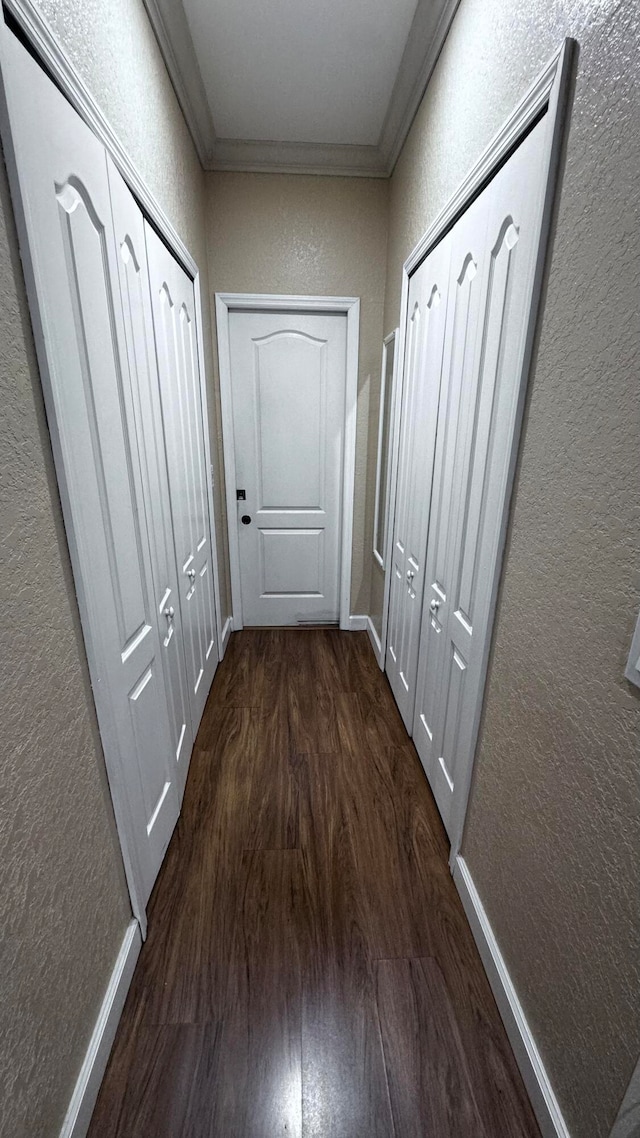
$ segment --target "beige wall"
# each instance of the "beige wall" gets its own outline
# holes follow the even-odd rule
[[[15,1138],[51,1138],[58,1133],[130,915],[108,795],[48,437],[4,168],[0,168],[0,377],[4,443],[0,449],[3,745],[0,767],[0,973],[2,977],[0,1051],[0,1133]],[[43,0],[42,8],[141,171],[201,266],[205,298],[208,292],[204,232],[204,180],[140,0]]]
[[[398,323],[402,262],[565,34],[578,38],[581,50],[573,117],[548,289],[525,426],[476,773],[463,850],[551,1077],[573,1138],[604,1138],[613,1122],[640,1048],[640,694],[622,678],[639,603],[638,554],[639,413],[638,208],[640,201],[640,9],[631,1],[463,0],[392,180],[385,333]]]
[[[575,1138],[604,1136],[618,1108],[640,1046],[638,1006],[639,918],[638,697],[621,677],[639,599],[632,492],[637,480],[638,283],[636,249],[640,141],[638,129],[638,18],[635,5],[601,0],[464,0],[390,185],[380,181],[259,175],[202,175],[140,0],[42,0],[42,8],[202,269],[204,296],[215,290],[353,294],[363,297],[352,611],[367,611],[370,588],[381,597],[370,554],[373,501],[373,431],[379,376],[389,188],[389,251],[384,332],[398,323],[401,262],[564,34],[576,35],[582,48],[570,143],[546,306],[528,412],[494,646],[486,710],[464,850]],[[5,425],[0,463],[2,485],[3,693],[5,712],[0,839],[3,1002],[3,1035],[0,1044],[0,1130],[17,1138],[56,1134],[129,916],[102,765],[5,181],[0,184],[0,368]],[[210,250],[211,278],[207,283],[206,242]]]
[[[378,399],[386,259],[388,183],[384,180],[291,175],[208,173],[208,230],[211,291],[357,296],[361,297],[359,378],[351,608],[352,613],[368,613],[373,509],[373,461],[368,435],[369,403]]]

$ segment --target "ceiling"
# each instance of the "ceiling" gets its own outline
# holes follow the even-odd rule
[[[459,0],[144,0],[167,66],[203,165],[210,169],[242,169],[387,176],[391,171],[427,83]]]

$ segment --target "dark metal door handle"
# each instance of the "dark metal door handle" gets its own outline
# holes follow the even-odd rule
[[[242,515],[241,520],[243,525],[248,525],[250,524],[252,520],[250,516],[245,514],[246,515]]]

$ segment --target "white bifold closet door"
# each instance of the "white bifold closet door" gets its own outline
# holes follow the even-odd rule
[[[202,408],[193,283],[149,224],[144,222],[167,457],[184,636],[188,691],[193,731],[197,732],[218,660],[216,632],[212,551],[208,491],[208,477],[204,436],[205,420]]]
[[[533,129],[452,231],[449,303],[426,562],[416,706],[413,735],[446,827],[450,834],[456,829],[455,806],[464,803],[470,775],[484,669],[489,645],[496,562],[500,548],[503,515],[511,462],[540,233],[545,138],[544,121]]]
[[[182,799],[194,737],[190,709],[172,513],[170,507],[169,484],[148,274],[144,218],[139,206],[109,157],[108,170],[112,210],[133,406],[148,524],[156,617],[159,623],[167,689],[172,751],[175,758],[177,787]]]
[[[427,534],[446,315],[450,249],[449,239],[445,238],[425,260],[410,281],[405,359],[405,378],[402,403],[400,450],[391,570],[390,603],[386,660],[386,671],[406,727],[411,732],[416,689],[421,610],[424,587],[424,558]]]
[[[119,827],[125,838],[132,898],[142,912],[178,816],[179,803],[163,671],[160,621],[155,595],[120,295],[105,150],[19,42],[7,33],[3,43],[3,67],[26,232],[21,234],[23,258],[30,288],[37,345],[63,507],[99,719]]]

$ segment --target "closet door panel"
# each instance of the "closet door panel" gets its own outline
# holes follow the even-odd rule
[[[9,32],[3,39],[3,66],[26,235],[22,247],[59,484],[103,746],[134,906],[143,924],[145,904],[178,815],[164,685],[138,454],[132,425],[105,150],[32,58]]]
[[[445,328],[447,285],[450,247],[446,238],[430,255],[414,275],[410,284],[398,477],[391,572],[392,576],[386,668],[390,683],[405,723],[410,731],[413,719],[421,611],[424,586],[424,562],[431,495],[431,488]]]
[[[427,604],[424,609],[414,737],[448,833],[457,838],[466,803],[479,716],[506,515],[505,506],[516,449],[520,410],[524,393],[523,374],[540,233],[544,179],[544,120],[532,131],[454,229],[456,242],[474,205],[485,210],[484,234],[478,269],[480,303],[475,319],[471,367],[460,373],[461,428],[455,434],[442,431],[443,449],[436,457],[435,481],[442,475],[450,487],[450,499],[442,527],[433,512],[427,547],[427,582],[438,583],[444,596],[434,616]],[[421,718],[429,719],[432,739],[427,741]],[[437,647],[432,628],[438,625]]]
[[[433,480],[432,501],[426,557],[424,608],[420,641],[416,709],[413,728],[414,740],[422,760],[429,771],[432,784],[442,781],[448,786],[449,772],[442,759],[442,718],[439,705],[444,693],[450,692],[449,711],[451,715],[459,705],[468,670],[463,652],[452,652],[446,633],[451,608],[461,481],[473,430],[473,393],[479,323],[487,268],[484,252],[487,223],[487,201],[482,195],[469,208],[452,231],[447,315]]]
[[[193,730],[197,731],[218,660],[216,637],[212,551],[204,439],[205,421],[202,408],[193,283],[151,228],[145,223],[155,337],[174,529],[189,697]]]
[[[131,405],[140,458],[145,507],[150,540],[155,609],[161,630],[162,654],[177,784],[181,798],[184,791],[193,741],[190,717],[173,525],[168,480],[165,443],[153,329],[143,215],[133,196],[109,158],[109,182],[129,370]]]

